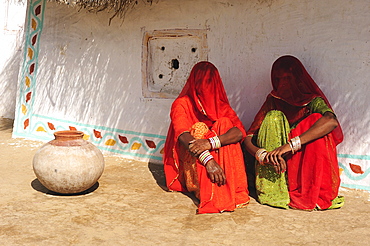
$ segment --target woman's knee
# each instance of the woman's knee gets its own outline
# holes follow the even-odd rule
[[[216,120],[216,121],[213,125],[212,129],[224,129],[222,130],[226,131],[232,128],[233,126],[234,128],[234,125],[230,118],[224,117],[222,117]]]
[[[203,122],[197,122],[191,127],[190,132],[190,133],[194,138],[198,139],[202,139],[208,133],[209,129],[207,125]]]
[[[286,118],[285,114],[281,111],[277,110],[272,110],[268,112],[267,113],[265,116],[264,121],[267,120],[271,123],[272,122],[281,122],[281,120]]]
[[[223,124],[221,125],[227,126],[231,126],[232,128],[233,124],[230,118],[224,117],[219,118],[217,121],[216,119],[216,123]]]
[[[213,131],[217,133],[217,135],[221,135],[225,133],[229,130],[234,127],[234,125],[230,118],[224,117],[218,118],[211,128],[212,130]]]

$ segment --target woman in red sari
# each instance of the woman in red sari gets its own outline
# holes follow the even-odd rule
[[[341,207],[344,202],[343,197],[338,197],[338,191],[340,183],[339,170],[336,151],[336,147],[343,139],[343,133],[334,113],[326,97],[316,84],[298,59],[287,55],[276,60],[272,66],[271,77],[273,89],[267,98],[247,133],[244,145],[249,152],[256,157],[256,187],[258,199],[260,203],[277,207],[307,210],[321,210]]]
[[[244,161],[240,143],[246,135],[243,125],[234,111],[230,106],[217,68],[209,62],[199,62],[194,66],[184,87],[177,99],[173,102],[170,114],[171,121],[165,145],[164,160],[164,167],[167,186],[170,191],[193,192],[199,200],[197,213],[216,213],[226,211],[232,211],[236,208],[245,206],[249,203],[249,199]]]

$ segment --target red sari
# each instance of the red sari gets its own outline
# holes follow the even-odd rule
[[[289,206],[293,208],[308,210],[312,210],[316,207],[323,209],[328,209],[331,205],[331,201],[337,198],[340,182],[338,162],[336,152],[336,147],[343,139],[343,134],[340,125],[325,136],[302,146],[302,149],[287,159],[287,164],[288,186],[290,201]],[[292,138],[300,135],[311,127],[322,115],[310,112],[308,105],[314,98],[321,97],[330,109],[331,107],[326,97],[308,73],[300,61],[296,58],[292,56],[282,56],[274,62],[271,74],[273,89],[260,110],[257,114],[250,128],[246,135],[257,135],[262,122],[269,111],[274,110],[278,110],[283,112],[289,122],[290,126],[297,126],[290,133],[289,137]],[[285,72],[292,74],[295,79],[282,83],[279,79],[278,74],[282,74]]]
[[[193,127],[202,121],[207,127],[206,132],[199,138],[207,138],[226,133],[231,127],[237,127],[243,134],[243,139],[246,135],[243,125],[234,111],[230,106],[220,77],[218,71],[214,65],[208,62],[200,62],[194,66],[186,83],[181,93],[172,105],[170,116],[171,116],[171,122],[166,139],[164,157],[164,167],[167,186],[170,191],[190,192],[195,192],[200,201],[198,208],[198,213],[214,213],[226,211],[232,211],[237,207],[245,205],[249,202],[249,198],[247,186],[247,181],[243,156],[240,143],[230,144],[219,149],[210,151],[216,161],[225,172],[227,183],[222,186],[212,183],[207,174],[205,167],[195,158],[190,157],[189,152],[182,146],[178,140],[179,136],[185,132],[191,132]]]

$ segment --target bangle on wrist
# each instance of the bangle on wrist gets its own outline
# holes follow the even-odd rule
[[[199,160],[202,164],[203,165],[205,166],[207,163],[209,161],[213,159],[214,159],[211,153],[207,150],[203,152],[199,155],[198,160],[199,158]]]
[[[301,137],[297,136],[293,138],[292,138],[289,143],[291,144],[292,152],[293,153],[299,151],[301,148],[301,143],[300,138]]]
[[[209,138],[208,140],[211,146],[212,151],[213,149],[217,149],[221,148],[221,143],[218,137],[219,136],[214,136],[216,137]]]
[[[260,149],[256,151],[255,156],[256,160],[262,165],[265,158],[267,154],[267,150],[262,148],[260,148]]]
[[[291,149],[293,155],[295,153],[294,150],[294,149],[290,141],[288,141],[288,143]]]

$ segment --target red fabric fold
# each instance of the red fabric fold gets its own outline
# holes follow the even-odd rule
[[[325,136],[314,141],[304,145],[301,150],[296,153],[287,161],[288,169],[288,184],[290,198],[290,202],[289,206],[295,208],[305,210],[313,210],[316,206],[322,209],[327,209],[332,205],[331,201],[338,196],[338,190],[340,185],[340,181],[336,147],[332,133],[330,133]],[[309,116],[298,124],[297,127],[292,130],[290,136],[292,138],[300,135],[311,127],[323,115],[316,113]]]

